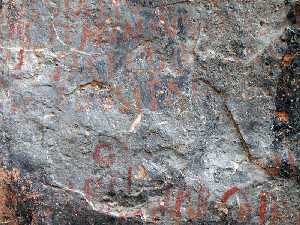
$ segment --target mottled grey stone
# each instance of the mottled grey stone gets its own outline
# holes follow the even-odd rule
[[[294,224],[299,221],[299,168],[300,164],[299,137],[299,21],[299,3],[280,0],[262,1],[133,1],[64,1],[3,1],[1,12],[1,62],[0,85],[1,153],[5,168],[18,168],[21,172],[21,179],[13,187],[17,193],[25,182],[31,181],[30,192],[40,193],[41,197],[31,201],[18,194],[17,208],[18,224],[163,224]],[[192,217],[190,207],[192,203],[194,211],[199,208],[199,215]],[[243,203],[248,203],[248,213],[242,213]],[[234,194],[236,186],[241,190]],[[267,205],[264,212],[264,199]]]

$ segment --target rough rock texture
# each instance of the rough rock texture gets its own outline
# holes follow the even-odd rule
[[[300,3],[296,1],[272,0],[267,1],[171,0],[73,0],[2,0],[0,4],[1,11],[0,44],[0,146],[2,165],[0,183],[0,224],[92,225],[97,224],[279,224],[290,225],[300,224],[300,149],[299,145],[300,117]]]

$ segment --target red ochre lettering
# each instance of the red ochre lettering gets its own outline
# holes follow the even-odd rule
[[[226,203],[230,197],[234,195],[236,193],[240,191],[241,190],[237,187],[233,187],[231,188],[224,193],[221,199],[222,204],[223,203]]]
[[[81,37],[80,48],[78,49],[83,50],[84,50],[84,49],[87,45],[88,39],[90,35],[90,33],[89,29],[88,24],[85,23],[83,26],[82,31],[82,35]]]
[[[113,78],[113,74],[114,68],[113,70],[114,65],[114,61],[113,63],[114,58],[113,53],[109,52],[111,53],[108,53],[107,58],[108,72],[107,70],[108,76],[108,80],[110,80]]]
[[[20,70],[18,69],[22,69],[21,68],[24,64],[24,55],[25,53],[23,49],[20,49],[19,53],[18,54],[18,58],[19,62],[16,66],[15,69]]]
[[[68,18],[70,13],[70,7],[69,0],[64,0],[64,12],[65,18]]]
[[[210,196],[210,193],[208,189],[202,185],[201,184],[197,192],[198,193],[198,197],[196,210],[193,209],[193,205],[191,201],[187,209],[188,218],[192,220],[195,220],[202,217],[207,211],[208,207],[208,200]],[[189,196],[190,202],[192,196]]]
[[[124,34],[124,38],[127,40],[129,40],[132,35],[132,31],[133,33],[131,25],[128,21],[127,19],[125,22]]]
[[[137,112],[139,112],[139,113],[143,111],[142,108],[141,104],[142,104],[141,94],[140,89],[137,85],[134,89],[135,105]]]
[[[175,219],[178,220],[181,218],[181,206],[183,202],[185,199],[186,198],[190,195],[190,192],[188,191],[178,190],[177,197],[176,195],[175,208]]]
[[[239,210],[238,212],[239,218],[241,221],[245,221],[248,216],[251,212],[251,207],[246,196],[244,192],[241,192],[241,190],[237,187],[233,186],[235,187],[231,187],[229,190],[225,191],[221,199],[221,203],[226,204],[226,203],[229,199],[231,197],[237,193],[240,192],[244,197],[246,201],[247,202],[241,203],[239,205]]]
[[[177,83],[175,81],[171,80],[169,80],[168,83],[168,97],[166,101],[167,106],[168,105],[171,105],[172,101],[172,94],[174,94],[175,92],[176,96],[180,96],[182,95],[181,92],[180,88],[179,88]]]
[[[114,93],[115,93],[117,98],[120,102],[121,106],[120,105],[119,110],[122,114],[123,113],[129,112],[130,108],[130,102],[126,99],[122,93],[122,90],[123,88],[119,86],[119,87],[114,88]]]
[[[117,43],[117,39],[118,31],[115,27],[113,28],[112,29],[110,41],[110,44],[114,44]]]
[[[115,24],[118,24],[120,21],[120,4],[119,0],[113,0],[112,3],[113,1],[114,8],[115,20]]]
[[[104,20],[105,16],[105,8],[103,0],[98,0],[97,3],[98,1],[98,6],[99,14],[100,18],[103,18],[104,19],[103,22],[105,19]]]
[[[107,144],[98,144],[95,149],[95,150],[93,154],[93,158],[96,163],[106,166],[110,167],[113,163],[113,159],[114,155],[111,146]],[[100,154],[103,149],[108,149],[109,153],[109,155],[107,156],[103,156]]]
[[[54,74],[53,79],[55,81],[59,81],[61,78],[61,67],[59,66],[57,66]]]
[[[143,35],[144,29],[144,22],[143,18],[139,17],[138,16],[136,27],[136,34],[134,35],[138,36]]]
[[[267,195],[269,195],[265,192],[261,192],[259,196],[259,224],[262,225],[265,223],[267,208]]]
[[[89,177],[90,178],[85,179],[84,188],[84,192],[85,196],[89,201],[92,197],[93,193],[92,182],[93,184],[93,178]]]
[[[172,19],[172,24],[170,25],[167,18],[165,16],[161,16],[160,19],[160,21],[163,27],[165,32],[169,37],[174,38],[176,37],[177,31],[177,19],[175,15]]]
[[[195,103],[196,97],[198,93],[198,84],[196,82],[192,82],[192,99],[193,103]]]
[[[71,41],[70,40],[70,34],[69,30],[70,26],[68,23],[69,22],[65,22],[63,26],[64,28],[64,42],[69,45]]]
[[[30,49],[31,45],[31,41],[30,32],[32,27],[32,23],[31,22],[27,22],[25,26],[25,39],[26,47],[29,47]]]
[[[274,225],[277,221],[279,217],[278,216],[278,206],[276,202],[272,202],[271,211],[272,212],[271,215],[271,224]]]
[[[48,27],[48,40],[50,44],[54,44],[53,43],[55,39],[55,33],[52,22],[49,22]]]
[[[296,176],[296,166],[295,157],[292,151],[289,150],[288,155],[288,159],[290,167],[291,167],[293,177],[294,176]]]
[[[13,21],[11,21],[13,20],[9,18],[7,19],[8,21],[7,22],[9,30],[9,34],[8,35],[10,40],[12,40],[14,38],[15,32],[15,25]]]
[[[158,80],[151,80],[149,81],[148,82],[148,86],[150,90],[151,102],[151,110],[153,111],[157,111],[157,100],[156,93],[155,89],[156,85],[160,84],[160,81]]]

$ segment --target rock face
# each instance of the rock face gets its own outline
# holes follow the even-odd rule
[[[40,0],[0,0],[1,15],[0,41],[0,121],[1,173],[0,184],[0,223],[11,224],[83,225],[106,224],[279,224],[290,225],[300,224],[300,141],[300,87],[300,2],[294,1],[272,0],[268,1],[168,0],[99,0]]]

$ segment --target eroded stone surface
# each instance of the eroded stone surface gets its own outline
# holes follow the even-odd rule
[[[4,168],[21,170],[19,178],[6,183],[18,194],[14,202],[15,218],[8,222],[18,224],[244,224],[299,224],[299,94],[299,3],[279,0],[265,1],[137,1],[56,1],[44,0],[40,1],[3,1],[1,12],[1,91],[0,95],[1,111],[1,151]]]

